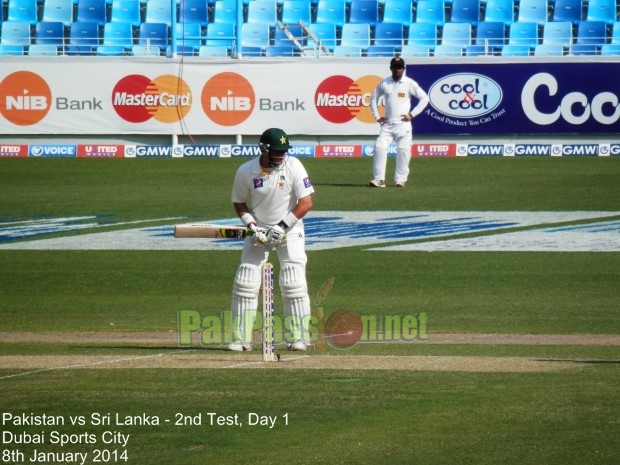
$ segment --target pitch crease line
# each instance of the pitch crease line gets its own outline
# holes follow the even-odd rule
[[[176,355],[180,352],[186,353],[196,351],[194,350],[182,350],[184,351],[179,351],[155,354],[156,355],[139,356],[113,360],[96,362],[88,364],[82,364],[70,365],[59,367],[46,368],[23,373],[16,374],[0,377],[0,380],[35,374],[50,371],[79,368],[86,368],[104,364],[111,364],[145,359],[172,355]]]

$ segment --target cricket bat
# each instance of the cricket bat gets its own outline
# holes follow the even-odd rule
[[[203,224],[183,224],[174,226],[174,238],[211,238],[234,239],[242,239],[253,233],[243,226]]]

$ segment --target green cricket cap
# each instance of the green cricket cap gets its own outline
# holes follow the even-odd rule
[[[277,128],[270,128],[263,133],[260,138],[260,144],[266,145],[270,148],[276,150],[281,150],[285,151],[291,148],[287,134],[281,129]]]

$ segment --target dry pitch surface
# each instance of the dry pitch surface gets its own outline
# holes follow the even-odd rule
[[[526,357],[424,356],[388,356],[348,355],[346,351],[328,354],[310,349],[307,353],[285,351],[283,347],[276,347],[281,356],[279,362],[262,363],[260,351],[245,353],[232,353],[225,351],[223,347],[209,347],[175,348],[177,334],[172,332],[146,333],[56,333],[0,332],[0,342],[23,344],[29,342],[39,342],[72,344],[109,344],[140,347],[169,347],[150,355],[14,355],[0,356],[0,370],[20,370],[14,374],[7,374],[0,379],[57,370],[96,369],[125,369],[182,368],[197,369],[201,368],[224,369],[244,368],[267,369],[327,369],[350,370],[382,369],[389,370],[485,372],[532,372],[561,370],[581,365],[587,361],[571,360],[541,359]],[[427,342],[415,342],[421,344],[563,345],[597,345],[620,346],[620,335],[511,335],[489,334],[434,334]]]

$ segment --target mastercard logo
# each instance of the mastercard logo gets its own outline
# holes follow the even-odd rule
[[[162,123],[175,123],[184,118],[190,111],[192,104],[192,94],[186,82],[174,75],[162,75],[152,80],[145,76],[135,74],[124,77],[114,86],[112,94],[112,105],[117,114],[126,121],[133,123],[144,123],[152,118]]]
[[[19,71],[6,76],[0,83],[0,114],[7,120],[15,125],[24,126],[28,126],[33,125],[41,121],[48,113],[51,107],[52,96],[49,86],[43,78],[36,74],[28,71]]]
[[[340,124],[356,119],[361,122],[375,124],[376,122],[370,110],[370,98],[374,90],[382,78],[378,76],[367,75],[354,80],[346,76],[336,75],[328,78],[321,82],[317,88],[314,97],[315,107],[318,113],[327,121]]]
[[[231,72],[226,72],[215,75],[205,83],[201,95],[201,102],[204,113],[210,120],[219,125],[224,126],[234,126],[242,123],[248,119],[254,110],[256,98],[254,90],[249,81],[239,74]]]

